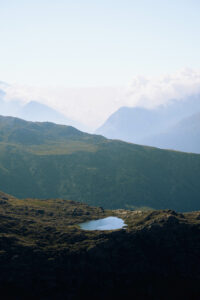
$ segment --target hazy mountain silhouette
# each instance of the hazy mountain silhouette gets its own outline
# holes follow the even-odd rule
[[[200,111],[200,95],[187,97],[183,100],[171,100],[168,105],[158,107],[153,109],[149,109],[138,107],[131,108],[129,107],[123,107],[110,116],[106,122],[101,127],[96,130],[96,133],[101,134],[108,138],[119,139],[130,142],[147,145],[155,145],[155,140],[152,136],[157,136],[156,141],[156,146],[159,147],[170,148],[172,144],[166,142],[170,141],[170,130],[174,125],[180,127],[182,123],[179,124],[180,121]],[[176,144],[176,139],[174,139],[173,148],[178,150],[187,151],[187,149],[183,146],[178,147],[181,144]],[[159,144],[159,136],[160,134],[167,131],[169,128],[168,139],[166,135],[166,141],[164,141],[164,135],[162,134],[162,143]],[[190,134],[190,140],[191,144],[195,144],[196,142],[191,140],[197,136]],[[187,135],[183,135],[182,142],[185,138],[185,146],[189,141],[187,141]],[[183,126],[183,131],[185,130],[185,126]],[[193,127],[191,125],[191,132]]]
[[[8,115],[16,117],[19,113],[21,108],[22,108],[21,104],[19,100],[5,101],[5,98],[6,94],[1,88],[0,93],[0,114],[3,115],[7,116]]]
[[[82,124],[66,117],[66,116],[52,108],[44,104],[40,103],[36,101],[32,101],[24,105],[22,103],[19,99],[8,101],[5,100],[6,93],[1,89],[0,92],[0,115],[18,117],[24,119],[28,121],[33,121],[46,122],[44,121],[53,122],[59,124],[70,125],[83,130],[86,128]]]
[[[200,113],[198,113],[186,118],[185,118],[167,130],[157,135],[149,137],[144,140],[145,144],[161,148],[165,148],[185,151],[188,152],[200,153]]]
[[[49,122],[53,122],[59,124],[74,126],[74,127],[81,128],[82,126],[81,124],[68,118],[64,115],[54,109],[49,107],[49,106],[42,104],[36,101],[31,101],[22,107],[18,115],[18,117],[29,121],[35,121],[44,122],[48,121]]]

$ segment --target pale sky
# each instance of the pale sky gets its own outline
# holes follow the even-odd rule
[[[200,68],[200,0],[103,0],[99,1],[93,0],[0,0],[0,80],[12,83],[42,86],[86,87],[103,86],[113,86],[124,85],[131,81],[132,77],[139,75],[154,76],[161,74],[174,72],[184,67]]]
[[[72,0],[0,0],[0,80],[9,84],[6,88],[7,99],[20,98],[24,102],[35,100],[46,104],[58,110],[67,116],[82,123],[92,130],[101,125],[109,115],[122,106],[130,106],[141,105],[149,107],[162,103],[171,98],[180,98],[190,93],[200,93],[200,0]]]

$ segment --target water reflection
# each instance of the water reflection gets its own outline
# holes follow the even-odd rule
[[[122,219],[117,217],[107,217],[107,218],[96,220],[89,221],[79,224],[80,228],[86,230],[111,230],[123,228],[126,225]]]

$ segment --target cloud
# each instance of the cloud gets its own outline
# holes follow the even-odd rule
[[[89,131],[93,131],[98,127],[116,110],[123,106],[139,106],[151,108],[163,104],[167,104],[172,99],[182,99],[187,96],[193,94],[200,94],[200,70],[195,70],[186,68],[174,73],[152,78],[141,76],[134,77],[130,84],[125,87],[117,87],[69,88],[54,86],[56,87],[34,87],[18,85],[4,85],[4,89],[6,92],[6,97],[7,101],[11,101],[13,99],[19,99],[24,103],[34,100],[46,104],[55,109],[61,112],[71,119],[82,123],[87,126]]]
[[[137,106],[135,105],[151,108],[163,104],[167,104],[170,100],[175,99],[180,100],[192,94],[200,94],[200,69],[199,71],[188,68],[186,68],[172,74],[168,74],[155,78],[150,78],[139,76],[135,77],[130,84],[126,93],[126,105],[131,106]]]

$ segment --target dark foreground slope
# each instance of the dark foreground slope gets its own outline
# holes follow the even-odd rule
[[[35,198],[57,198],[70,199],[111,209],[120,208],[129,208],[146,206],[158,209],[174,209],[180,211],[200,210],[200,155],[169,151],[127,143],[115,140],[109,140],[97,135],[90,135],[77,130],[73,127],[58,125],[51,123],[41,123],[27,122],[19,119],[8,117],[0,117],[0,189],[17,197],[22,198],[30,197]]]
[[[200,212],[180,214],[170,210],[154,211],[149,212],[117,210],[113,211],[105,211],[101,208],[96,208],[72,201],[54,200],[42,200],[32,199],[20,200],[0,192],[0,292],[2,299],[41,299],[47,300],[82,299],[87,296],[87,299],[151,299],[155,300],[166,299],[199,299],[200,287]],[[122,217],[129,226],[125,229],[110,231],[82,231],[77,224],[82,221],[104,217],[109,215],[114,215]]]

